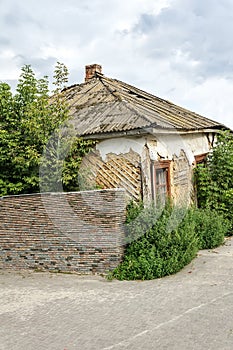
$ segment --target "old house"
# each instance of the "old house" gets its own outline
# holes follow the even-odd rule
[[[193,188],[193,169],[197,163],[202,161],[214,144],[216,133],[225,127],[217,122],[206,118],[123,82],[103,76],[100,64],[86,66],[86,75],[84,83],[71,86],[62,92],[69,104],[73,122],[78,135],[84,138],[98,140],[95,150],[83,160],[83,168],[88,169],[88,174],[93,176],[96,184],[102,188],[123,187],[131,198],[137,199],[141,198],[145,201],[164,201],[167,195],[171,196],[175,202],[184,203],[190,203],[194,197]]]

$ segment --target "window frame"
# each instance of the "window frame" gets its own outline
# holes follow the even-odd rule
[[[199,155],[194,156],[195,158],[195,162],[196,166],[198,164],[205,163],[206,159],[207,159],[208,153],[204,153]]]
[[[171,168],[170,170],[171,165],[171,161],[169,160],[161,160],[159,161],[152,161],[151,164],[151,178],[152,196],[152,200],[156,202],[156,196],[158,185],[157,187],[156,180],[156,171],[160,169],[165,169],[166,175],[166,195],[168,198],[171,197]]]

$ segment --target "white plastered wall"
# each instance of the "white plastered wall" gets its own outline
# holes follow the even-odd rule
[[[192,194],[192,169],[195,163],[195,156],[210,152],[209,151],[214,138],[212,134],[197,133],[180,135],[181,134],[156,134],[140,137],[122,137],[104,140],[97,144],[97,149],[100,153],[102,160],[106,161],[108,154],[124,155],[132,151],[136,152],[141,157],[141,162],[143,196],[145,200],[151,200],[152,193],[151,182],[151,171],[150,167],[151,161],[166,160],[171,160],[171,192],[174,197],[178,198],[182,189],[189,202]],[[181,160],[186,162],[187,183],[185,187],[180,185],[174,180],[175,178],[176,172],[181,171],[179,167]]]

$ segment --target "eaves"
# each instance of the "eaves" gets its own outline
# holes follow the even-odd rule
[[[135,137],[139,137],[149,135],[154,135],[158,134],[163,135],[180,135],[195,134],[216,133],[220,132],[223,128],[213,128],[195,129],[191,129],[187,130],[183,129],[178,129],[172,128],[166,129],[162,128],[144,127],[146,128],[139,129],[135,129],[127,131],[119,131],[115,132],[99,133],[91,134],[80,136],[84,139],[93,139],[98,140],[114,138],[127,137],[133,136]]]

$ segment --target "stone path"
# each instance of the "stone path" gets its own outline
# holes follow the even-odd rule
[[[200,251],[198,257],[188,266],[176,275],[157,280],[142,282],[121,282],[117,281],[109,282],[100,277],[61,274],[22,272],[0,272],[0,350],[78,350],[107,350],[130,349],[134,350],[169,349],[175,350],[206,349],[233,350],[233,239],[228,239],[225,245],[211,251]]]

